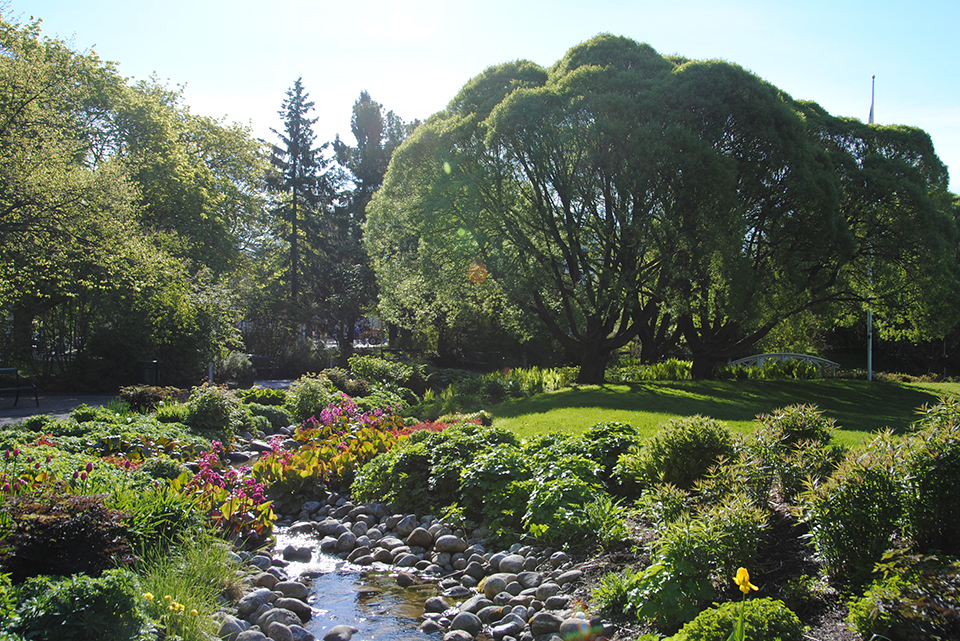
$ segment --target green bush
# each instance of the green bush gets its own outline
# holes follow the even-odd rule
[[[295,420],[285,408],[272,405],[263,405],[251,402],[247,404],[251,415],[265,418],[269,421],[270,431],[275,432],[284,427],[290,426],[295,424]]]
[[[692,362],[672,358],[659,363],[645,364],[633,359],[623,359],[618,363],[608,369],[607,376],[608,380],[620,382],[636,382],[688,380],[691,378]]]
[[[732,494],[741,494],[749,498],[752,505],[758,507],[767,507],[773,480],[773,473],[771,467],[758,457],[750,448],[738,443],[735,447],[735,455],[729,459],[721,459],[698,480],[693,484],[692,493],[700,505],[710,505],[719,503]]]
[[[670,484],[656,484],[643,491],[636,504],[638,515],[646,520],[656,529],[661,529],[670,523],[689,513],[693,502],[688,492]]]
[[[216,363],[215,372],[215,380],[224,385],[232,383],[240,387],[248,388],[253,385],[256,375],[256,371],[250,359],[246,354],[232,350],[226,357]]]
[[[638,444],[641,439],[639,429],[631,425],[620,422],[601,422],[587,429],[581,437],[585,455],[601,466],[601,479],[608,491],[622,492],[623,488],[614,474],[614,470],[619,459],[623,454],[627,453],[630,447]]]
[[[545,480],[537,479],[531,483],[532,488],[523,518],[523,526],[527,531],[549,543],[557,544],[583,540],[592,533],[589,525],[583,517],[582,507],[597,498],[598,486],[587,482],[575,476],[559,474],[557,478]]]
[[[107,571],[95,578],[81,574],[64,578],[37,577],[17,589],[19,602],[12,631],[30,639],[46,641],[88,641],[93,638],[102,641],[118,641],[145,640],[153,637],[154,633],[145,611],[145,601],[142,597],[136,575],[127,570],[118,569]]]
[[[237,392],[242,402],[246,403],[270,406],[284,406],[287,396],[286,390],[269,388],[252,388],[243,390]]]
[[[156,411],[154,416],[157,421],[163,423],[177,423],[186,424],[187,420],[190,415],[191,408],[189,404],[173,401],[165,401],[156,407]]]
[[[512,530],[519,530],[529,497],[530,488],[525,482],[533,478],[528,459],[516,444],[504,443],[495,446],[478,456],[461,470],[460,485],[461,505],[467,518],[477,521],[486,521],[494,531],[500,528]]]
[[[758,430],[770,432],[774,440],[782,445],[795,445],[804,441],[811,441],[822,444],[828,443],[835,428],[835,420],[827,417],[814,405],[800,404],[777,409],[769,414],[764,414],[758,417],[759,425]]]
[[[175,388],[141,385],[122,387],[120,390],[119,399],[129,404],[132,411],[141,413],[145,413],[153,410],[162,402],[169,399],[175,399],[181,395],[181,391]]]
[[[348,366],[355,376],[368,381],[396,385],[403,387],[422,387],[425,380],[424,370],[423,366],[415,365],[394,360],[390,360],[370,355],[354,355],[349,360]]]
[[[108,569],[132,561],[132,551],[125,537],[124,514],[106,506],[103,497],[59,492],[55,490],[41,495],[6,496],[1,508],[8,519],[8,529],[0,549],[0,572],[10,573],[15,583],[37,575],[69,575],[81,572],[96,575]]]
[[[892,541],[899,528],[903,511],[903,490],[898,469],[899,462],[903,457],[903,446],[895,440],[890,432],[879,435],[855,457],[848,457],[828,480],[803,496],[805,517],[810,526],[814,544],[821,555],[832,577],[846,581],[855,588],[866,583],[874,565],[888,548],[893,547]]]
[[[116,493],[111,502],[113,507],[123,512],[128,539],[139,555],[159,550],[164,551],[181,540],[189,533],[197,533],[207,522],[207,515],[198,509],[194,498],[187,494],[178,493],[165,485],[151,485],[144,489],[132,488]],[[162,474],[171,474],[179,468],[162,469]],[[160,466],[155,465],[149,472],[157,473],[161,471]]]
[[[866,591],[862,598],[854,598],[849,603],[848,620],[854,629],[866,638],[878,637],[908,641],[946,641],[960,638],[960,561],[941,557],[912,555],[891,552],[885,555],[878,567],[877,573],[883,574]]]
[[[905,508],[908,534],[919,549],[926,551],[935,550],[956,556],[960,554],[960,471],[960,419],[956,422],[932,421],[911,438],[911,449],[903,461],[904,471],[903,476],[907,481]]]
[[[185,420],[185,424],[205,435],[209,434],[211,438],[217,438],[225,443],[230,443],[238,429],[244,425],[245,416],[239,399],[232,391],[220,386],[205,384],[193,389],[187,403],[189,409]]]
[[[330,403],[335,401],[339,393],[336,387],[323,374],[306,374],[292,383],[287,393],[285,408],[297,422],[302,422],[312,417],[318,416]]]
[[[733,455],[732,437],[725,425],[713,419],[698,415],[690,417],[672,419],[663,425],[656,435],[644,441],[641,446],[634,447],[618,461],[617,472],[626,482],[633,481],[642,486],[657,483],[669,483],[687,490],[722,458]]]
[[[781,601],[768,598],[759,598],[736,602],[728,602],[703,611],[694,619],[685,625],[670,641],[726,641],[738,625],[741,614],[744,619],[745,641],[802,641],[804,629],[798,617]]]

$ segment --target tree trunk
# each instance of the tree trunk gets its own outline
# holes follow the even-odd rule
[[[695,352],[693,355],[693,361],[691,371],[691,375],[694,380],[704,380],[712,378],[713,368],[718,361],[714,355],[703,352]]]
[[[605,371],[610,352],[608,348],[603,348],[598,345],[586,345],[581,348],[580,353],[580,370],[576,382],[579,384],[603,384],[605,381]]]

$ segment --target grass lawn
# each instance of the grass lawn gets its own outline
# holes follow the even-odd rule
[[[746,381],[684,381],[578,387],[503,403],[490,408],[494,426],[506,428],[523,438],[537,434],[558,431],[578,433],[601,421],[621,421],[654,432],[659,424],[673,417],[700,414],[724,421],[735,431],[748,432],[754,428],[756,415],[799,402],[813,404],[837,421],[836,442],[852,447],[862,444],[874,432],[889,426],[897,432],[905,430],[916,418],[916,409],[923,405],[936,402],[941,395],[960,396],[960,383],[911,384],[828,379],[803,381],[766,380]]]

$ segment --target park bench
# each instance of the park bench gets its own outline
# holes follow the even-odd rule
[[[807,362],[812,364],[818,368],[821,372],[830,371],[831,375],[835,375],[840,365],[833,361],[812,355],[792,353],[765,353],[751,356],[727,362],[730,367],[762,367],[763,363],[768,360],[777,361],[794,360]]]
[[[16,406],[19,400],[20,391],[32,391],[35,397],[36,406],[39,407],[39,403],[36,385],[31,381],[20,374],[17,368],[0,368],[0,393],[5,393],[16,392],[14,406]]]

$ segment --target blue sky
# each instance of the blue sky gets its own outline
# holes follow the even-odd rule
[[[318,141],[332,140],[336,134],[353,143],[348,127],[352,104],[362,90],[406,120],[422,119],[443,108],[464,83],[490,65],[523,58],[549,67],[572,46],[605,31],[651,44],[658,52],[700,59],[723,59],[739,64],[797,98],[817,101],[832,114],[868,119],[871,75],[876,75],[876,122],[917,126],[930,133],[939,157],[960,177],[960,3],[956,0],[871,1],[849,0],[752,0],[704,1],[594,0],[587,2],[528,0],[451,1],[447,0],[273,0],[268,2],[211,0],[135,2],[126,0],[5,0],[0,6],[6,19],[42,18],[43,34],[69,41],[76,50],[95,50],[103,59],[116,61],[122,75],[143,80],[153,74],[172,85],[185,85],[184,100],[193,112],[248,124],[259,137],[272,138],[270,128],[280,128],[277,112],[287,90],[300,75],[316,106]],[[951,191],[960,191],[960,179],[952,176]]]

